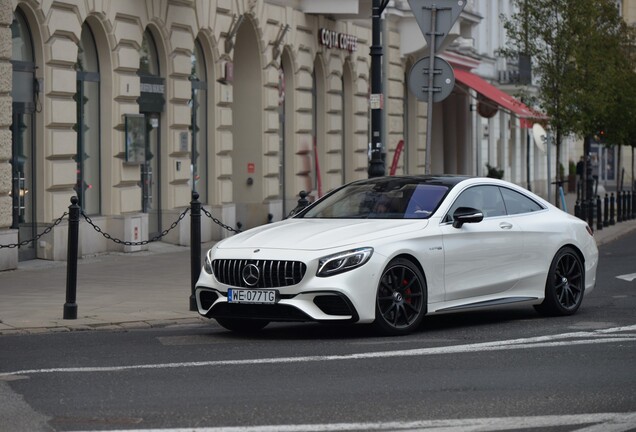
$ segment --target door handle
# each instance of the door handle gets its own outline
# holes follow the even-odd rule
[[[512,229],[513,225],[511,223],[505,222],[500,222],[499,227],[502,229],[508,229],[506,230]]]

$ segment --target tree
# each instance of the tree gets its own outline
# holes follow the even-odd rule
[[[622,166],[621,162],[622,156],[620,149],[624,146],[632,146],[631,163],[631,178],[634,179],[634,149],[636,142],[636,28],[624,24],[620,36],[620,49],[616,59],[618,75],[617,80],[619,88],[616,101],[608,115],[608,129],[617,131],[611,137],[612,143],[619,146],[618,159],[618,167]],[[622,178],[618,177],[620,181],[619,187],[623,188]]]
[[[608,141],[623,134],[623,126],[614,120],[620,98],[629,94],[632,90],[627,88],[626,76],[634,72],[626,69],[622,44],[628,39],[625,25],[618,13],[615,2],[611,0],[514,0],[516,12],[510,17],[502,17],[507,36],[507,46],[501,50],[506,57],[515,58],[521,54],[530,56],[537,79],[538,90],[536,102],[549,119],[550,125],[555,133],[557,156],[557,163],[561,163],[561,152],[563,137],[572,134],[584,137],[585,153],[588,154],[592,136],[600,130],[606,131]],[[557,192],[555,204],[559,205]]]

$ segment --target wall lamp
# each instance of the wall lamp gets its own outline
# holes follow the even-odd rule
[[[234,39],[239,28],[244,19],[244,15],[240,15],[237,20],[236,14],[234,15],[229,29],[227,33],[225,38],[224,49],[226,54],[229,54],[232,49],[234,45]]]

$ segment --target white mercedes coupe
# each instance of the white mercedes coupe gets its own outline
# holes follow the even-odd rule
[[[569,315],[578,311],[585,293],[595,288],[598,252],[592,231],[585,222],[566,213],[521,187],[497,179],[460,176],[399,176],[366,179],[344,185],[284,220],[254,228],[220,241],[208,251],[195,290],[198,313],[205,317],[216,319],[221,326],[239,332],[257,331],[273,321],[373,323],[381,333],[392,335],[406,334],[417,329],[425,315],[472,310],[505,305],[531,305],[545,315]]]

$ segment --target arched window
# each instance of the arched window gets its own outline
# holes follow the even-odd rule
[[[286,215],[297,206],[297,194],[299,191],[296,181],[297,177],[295,143],[295,104],[294,97],[295,77],[291,52],[289,49],[284,49],[281,55],[279,75],[279,130],[280,144],[281,181],[283,185],[282,191],[283,203],[283,214]]]
[[[165,80],[161,75],[158,50],[155,40],[150,30],[146,29],[142,41],[138,74],[140,78],[140,96],[138,100],[140,113],[144,115],[146,130],[146,138],[145,161],[141,164],[140,175],[140,184],[142,195],[142,212],[148,213],[148,232],[151,237],[157,235],[161,232],[161,174],[160,169],[161,127],[160,123],[165,103]]]
[[[314,141],[313,146],[315,160],[314,167],[315,176],[314,183],[314,187],[317,193],[317,197],[321,197],[325,191],[326,179],[324,175],[327,164],[326,157],[325,114],[325,106],[326,102],[325,97],[325,73],[319,57],[316,57],[314,61],[313,82],[312,92],[313,100],[312,104],[313,128],[312,132]]]
[[[144,33],[140,54],[139,74],[142,75],[159,76],[159,63],[156,46],[152,35],[147,29]]]
[[[77,92],[75,97],[77,104],[77,152],[76,156],[77,168],[77,182],[75,188],[80,205],[87,214],[97,214],[101,213],[100,132],[100,82],[98,54],[93,34],[88,24],[84,23],[78,48],[77,71]]]
[[[208,118],[207,99],[208,95],[207,88],[207,73],[204,54],[200,41],[196,39],[192,57],[191,82],[192,86],[191,109],[192,109],[191,118],[192,149],[191,156],[191,190],[198,192],[200,202],[204,203],[208,202],[207,182],[208,182],[208,151],[207,147],[208,139]]]
[[[350,62],[346,61],[343,68],[342,81],[342,136],[343,158],[342,162],[343,170],[343,182],[349,182],[356,178],[355,165],[355,128],[353,106],[354,101],[353,80],[353,73]]]
[[[18,238],[20,242],[34,238],[36,233],[35,214],[36,197],[35,142],[34,120],[38,93],[35,84],[35,64],[32,38],[26,19],[21,11],[17,8],[11,26],[12,48],[12,88],[11,92],[12,100],[12,151],[11,155],[12,175],[11,197],[12,201],[12,223],[11,228],[18,229]],[[24,247],[20,248],[18,255],[20,260],[35,258],[35,249],[32,242]]]
[[[285,64],[282,59],[278,71],[278,101],[279,153],[279,196],[281,197],[283,204],[283,214],[287,214],[286,195],[286,177],[285,168],[286,150],[285,146],[286,136],[285,122],[286,112],[286,102],[285,98],[286,94],[285,81]]]

